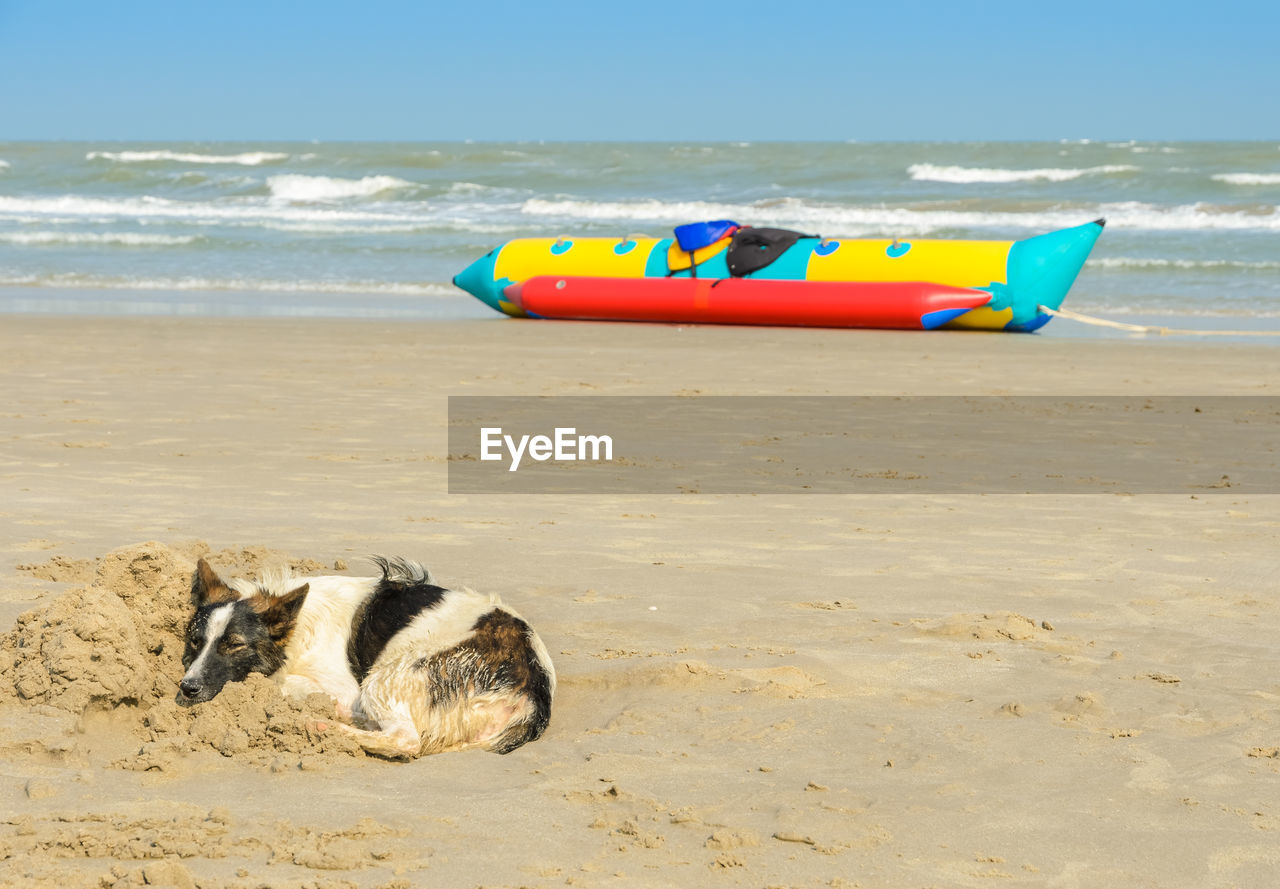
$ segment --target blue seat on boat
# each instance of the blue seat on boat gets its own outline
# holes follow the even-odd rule
[[[674,232],[677,242],[682,250],[690,253],[714,243],[731,234],[739,227],[737,223],[729,220],[717,220],[686,224],[675,227]]]

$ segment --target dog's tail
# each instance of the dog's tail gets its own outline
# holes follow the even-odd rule
[[[435,581],[429,569],[417,562],[399,557],[389,557],[378,555],[373,555],[368,558],[380,568],[384,580],[411,585],[428,584],[435,585]]]

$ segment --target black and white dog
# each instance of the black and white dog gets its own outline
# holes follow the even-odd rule
[[[179,702],[188,705],[213,699],[228,681],[240,681],[253,671],[275,677],[284,694],[299,699],[318,691],[334,698],[338,717],[356,724],[336,723],[334,729],[353,735],[366,751],[389,757],[408,757],[477,747],[505,754],[542,735],[548,723],[556,678],[546,647],[526,622],[494,596],[436,586],[423,566],[403,559],[375,558],[381,577],[330,576],[295,579],[286,576],[224,582],[202,558],[191,581],[194,615],[188,624],[183,661],[186,672],[179,685]]]

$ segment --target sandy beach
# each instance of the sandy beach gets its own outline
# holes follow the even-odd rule
[[[0,883],[7,887],[693,887],[1269,887],[1280,872],[1280,495],[892,495],[660,496],[450,495],[447,490],[447,396],[493,394],[1280,395],[1280,366],[1273,346],[1012,336],[483,321],[381,322],[4,316],[0,331]],[[560,682],[548,734],[506,757],[470,751],[398,763],[373,758],[307,728],[308,712],[283,705],[257,680],[193,711],[171,705],[188,575],[199,554],[230,575],[289,563],[299,574],[366,574],[371,552],[420,559],[445,583],[500,594],[537,628],[556,664]]]

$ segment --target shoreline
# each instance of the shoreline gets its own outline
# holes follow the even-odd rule
[[[585,393],[566,388],[565,394],[683,394],[774,394],[1272,394],[1280,385],[1260,362],[1273,356],[1269,338],[1252,341],[1170,336],[1051,336],[1042,332],[1072,322],[1059,318],[1032,335],[982,331],[925,331],[510,319],[482,308],[484,314],[475,318],[403,319],[329,317],[9,314],[0,341],[12,335],[69,337],[75,342],[109,330],[114,343],[158,344],[166,338],[246,337],[226,340],[231,349],[253,350],[253,343],[280,342],[308,361],[307,348],[321,346],[356,362],[375,346],[395,342],[406,348],[428,343],[445,345],[451,355],[465,355],[463,364],[483,363],[482,351],[530,350],[550,366],[578,367],[585,336],[594,360],[590,368],[608,377],[608,385],[590,385]],[[556,380],[497,374],[481,377],[483,384],[467,383],[456,394],[518,394],[556,390]],[[1201,371],[1182,356],[1162,356],[1143,347],[1157,341],[1200,354],[1216,368],[1233,364],[1254,372],[1237,378]],[[636,358],[650,349],[681,362],[688,373],[687,385],[672,385],[673,368],[654,369]],[[760,367],[753,359],[760,349],[786,358],[786,365]],[[837,375],[818,373],[834,361],[842,367]],[[1141,376],[1117,376],[1117,366]],[[1038,370],[1035,376],[1022,375],[1029,365]],[[106,355],[128,357],[114,349]]]
[[[455,296],[302,292],[118,290],[0,287],[0,318],[42,317],[75,318],[130,318],[212,320],[285,320],[305,322],[322,320],[376,322],[445,323],[491,321],[520,322],[495,313],[461,291]],[[1093,309],[1087,314],[1127,324],[1169,328],[1174,332],[1167,335],[1137,333],[1090,325],[1066,318],[1055,318],[1031,336],[1044,340],[1106,340],[1256,343],[1273,347],[1280,344],[1280,317],[1221,314],[1127,313],[1108,315],[1104,309]],[[1238,330],[1258,332],[1245,335],[1180,333],[1179,331]],[[964,335],[973,331],[912,331],[930,337],[947,334]],[[649,326],[707,327],[736,325],[693,325],[672,323]],[[820,328],[850,334],[870,332],[857,329]],[[577,322],[627,326],[638,326],[627,322]],[[784,332],[803,327],[760,328]]]

